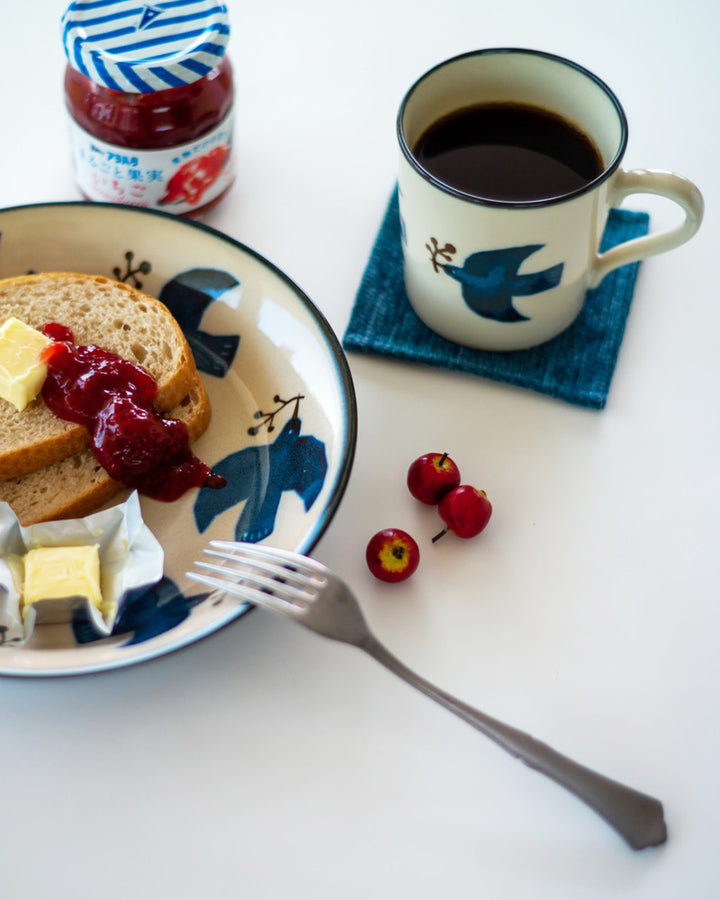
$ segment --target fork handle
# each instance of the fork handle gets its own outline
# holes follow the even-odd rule
[[[392,672],[467,722],[530,767],[544,774],[577,796],[607,821],[626,841],[635,850],[662,844],[668,839],[661,801],[608,778],[570,759],[530,735],[485,714],[438,688],[412,671],[370,634],[359,646]]]

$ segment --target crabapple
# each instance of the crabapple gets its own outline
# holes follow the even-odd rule
[[[440,502],[438,509],[439,513],[445,524],[445,528],[432,539],[434,543],[450,530],[462,538],[470,538],[480,533],[487,525],[492,513],[492,506],[485,492],[467,484],[461,484],[445,495]]]
[[[370,540],[366,549],[366,560],[368,567],[373,575],[380,580],[390,583],[396,583],[409,578],[418,567],[420,555],[417,543],[408,533],[398,528],[386,528],[376,533]]]
[[[407,486],[413,497],[426,504],[433,505],[439,503],[443,496],[460,484],[460,473],[457,465],[447,453],[427,453],[414,460],[409,467],[407,475]]]

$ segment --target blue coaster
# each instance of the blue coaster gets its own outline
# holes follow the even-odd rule
[[[639,263],[623,266],[607,275],[598,288],[589,291],[581,314],[569,329],[550,341],[529,350],[498,353],[462,347],[434,333],[417,317],[406,296],[403,279],[397,188],[391,198],[362,279],[343,341],[345,350],[378,354],[477,375],[534,390],[577,405],[599,409],[605,406],[633,294]],[[601,247],[603,251],[621,242],[648,233],[649,217],[647,213],[613,208],[609,216]]]

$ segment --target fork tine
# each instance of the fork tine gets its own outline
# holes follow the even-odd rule
[[[195,581],[237,597],[246,602],[265,607],[273,611],[287,615],[297,614],[302,611],[302,607],[280,598],[276,595],[244,584],[235,583],[196,572],[188,571],[185,575]]]
[[[216,566],[215,570],[225,574],[248,576],[255,572],[257,577],[258,572],[275,578],[277,584],[277,579],[281,579],[285,584],[298,586],[298,590],[310,583],[317,583],[317,579],[313,576],[302,573],[295,569],[275,563],[272,559],[256,558],[249,554],[243,556],[230,554],[204,547],[203,554],[223,560],[231,564],[227,566]],[[209,566],[211,564],[196,562],[197,565]]]
[[[329,570],[322,563],[294,552],[252,543],[212,540],[209,547],[204,548],[204,554],[222,560],[225,565],[196,560],[193,565],[221,577],[194,571],[185,572],[188,578],[251,603],[282,613],[300,616],[310,605],[329,580]]]
[[[324,576],[328,573],[328,568],[316,560],[295,552],[259,544],[217,540],[210,540],[210,546],[227,553],[227,558],[245,559],[252,557],[263,557],[291,565],[298,570]]]
[[[256,587],[260,590],[270,592],[287,602],[305,604],[313,599],[313,594],[302,588],[303,580],[297,578],[297,584],[289,584],[281,574],[282,581],[272,575],[270,568],[259,572],[248,569],[238,569],[231,566],[216,565],[203,561],[196,561],[193,565],[225,577],[216,580],[241,587],[250,581],[250,586]],[[269,576],[263,573],[265,571],[271,572]]]

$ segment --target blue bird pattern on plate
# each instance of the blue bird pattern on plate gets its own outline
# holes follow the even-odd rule
[[[250,542],[259,542],[272,533],[282,495],[286,491],[294,491],[301,497],[306,511],[310,509],[321,491],[327,471],[327,462],[324,444],[315,437],[301,435],[301,421],[298,414],[301,395],[284,401],[276,394],[273,400],[281,405],[269,415],[258,410],[255,417],[265,419],[269,431],[274,430],[274,418],[281,410],[294,401],[294,411],[276,439],[268,445],[246,447],[211,465],[214,472],[226,478],[227,486],[220,491],[201,488],[195,503],[195,518],[198,531],[203,534],[215,517],[243,500],[247,500],[235,528],[234,540]],[[262,456],[266,455],[268,475],[263,472]],[[259,428],[250,428],[250,434],[256,434]]]
[[[227,373],[235,357],[240,341],[240,335],[220,335],[210,334],[200,328],[202,318],[208,307],[225,293],[239,287],[239,282],[235,277],[223,271],[203,268],[183,272],[165,284],[158,297],[171,311],[180,325],[191,348],[198,370],[219,378]]]
[[[265,445],[252,445],[233,452],[212,466],[213,471],[224,476],[228,484],[221,490],[200,489],[194,505],[195,522],[199,532],[204,532],[219,514],[245,501],[234,529],[235,540],[258,542],[273,533],[283,492],[294,491],[301,497],[305,510],[309,511],[322,490],[328,468],[324,442],[314,436],[301,434],[300,403],[304,395],[298,394],[284,401],[277,394],[273,399],[278,406],[269,413],[258,411],[255,415],[260,422],[247,430],[254,437],[264,426],[270,434],[280,413],[293,403],[292,412],[275,439]],[[192,349],[199,370],[218,378],[224,377],[230,369],[241,342],[241,335],[209,333],[200,327],[207,308],[226,292],[240,287],[239,281],[229,273],[217,269],[196,268],[178,274],[163,286],[158,297],[170,310],[181,326]],[[187,619],[193,608],[207,599],[209,592],[186,596],[172,579],[165,576],[157,585],[126,594],[120,601],[120,611],[111,636],[130,634],[124,645],[137,644],[161,635]],[[102,639],[84,614],[78,613],[72,621],[73,636],[79,645]],[[133,254],[126,254],[128,267],[124,280],[133,280],[138,287],[136,272],[146,274],[152,269],[147,261],[135,270],[129,269]]]
[[[173,580],[164,575],[159,583],[150,587],[128,592],[122,599],[120,606],[120,612],[113,627],[112,636],[131,634],[124,644],[128,646],[146,641],[163,633],[177,626],[189,616],[191,609],[209,596],[208,592],[187,596],[183,594]],[[92,642],[102,637],[95,629],[84,610],[78,610],[73,614],[72,627],[75,640],[79,645]]]

